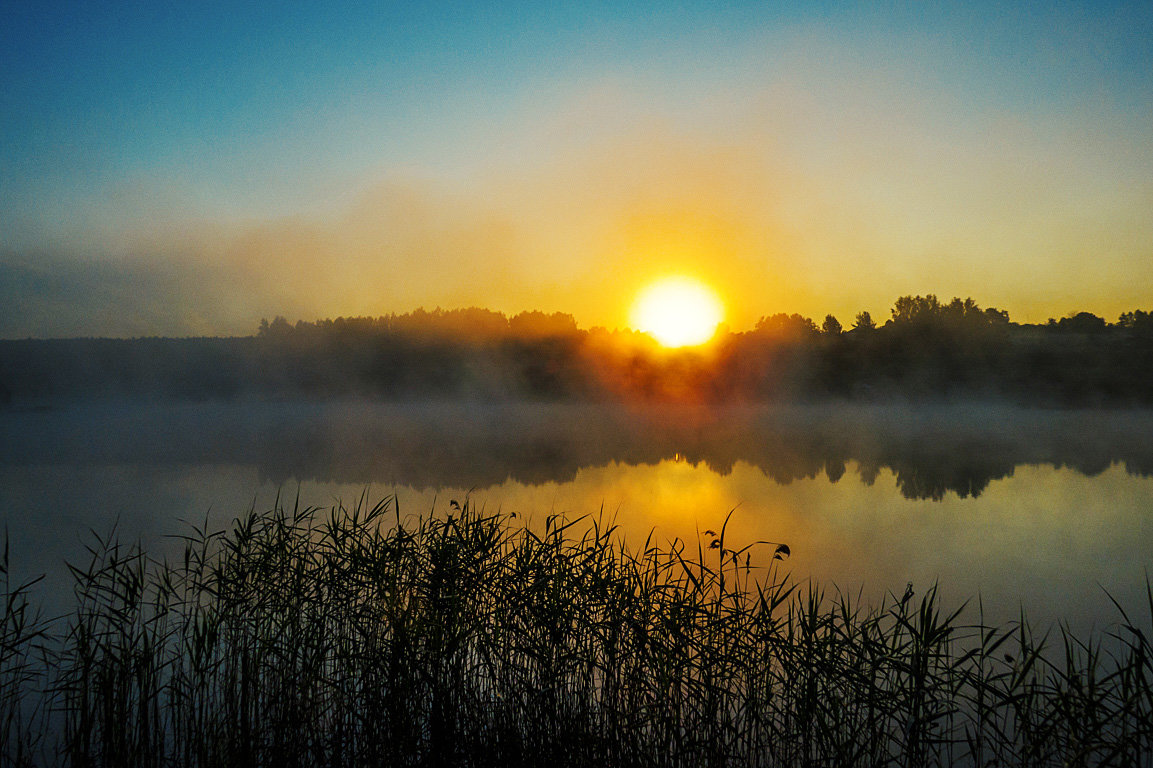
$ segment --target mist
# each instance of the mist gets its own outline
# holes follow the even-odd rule
[[[502,123],[499,139],[466,168],[375,161],[338,179],[301,178],[294,201],[262,205],[255,195],[208,195],[163,175],[131,180],[34,229],[35,238],[10,236],[0,243],[0,295],[13,299],[0,313],[0,335],[9,336],[235,335],[249,331],[262,317],[320,318],[480,305],[510,314],[530,309],[571,314],[584,326],[626,327],[630,301],[645,285],[663,274],[688,273],[712,285],[727,303],[730,326],[742,330],[770,312],[850,315],[864,309],[880,315],[893,294],[926,290],[943,295],[979,295],[1030,323],[1083,308],[1110,317],[1145,300],[1138,287],[1153,280],[1150,223],[1144,213],[1153,203],[1148,146],[1116,115],[1113,133],[1103,135],[1081,116],[1045,122],[1039,116],[968,112],[960,94],[928,88],[916,71],[896,63],[871,79],[839,80],[835,65],[848,54],[819,41],[803,40],[777,53],[784,73],[807,71],[803,80],[784,74],[697,100],[653,93],[643,78],[618,76],[570,83]]]
[[[1026,410],[981,402],[926,406],[860,405],[701,406],[451,402],[375,403],[359,399],[327,402],[152,404],[105,403],[9,413],[0,441],[0,464],[11,467],[91,465],[169,467],[222,465],[255,466],[262,481],[288,487],[300,482],[424,489],[494,487],[510,480],[527,484],[571,482],[580,470],[613,464],[652,465],[673,459],[701,465],[723,476],[740,463],[754,467],[779,484],[822,477],[836,483],[852,465],[859,479],[870,485],[881,471],[892,472],[901,494],[910,499],[977,498],[992,482],[1012,476],[1016,468],[1027,465],[1067,468],[1092,477],[1117,464],[1134,477],[1153,477],[1153,449],[1145,438],[1153,428],[1153,416],[1147,410],[1089,411]]]

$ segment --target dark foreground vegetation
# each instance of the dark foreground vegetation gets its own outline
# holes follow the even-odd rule
[[[552,518],[528,524],[451,503],[450,514],[406,522],[389,502],[370,508],[252,512],[221,534],[193,530],[177,562],[157,563],[138,550],[105,540],[93,547],[91,563],[76,569],[76,609],[47,623],[34,618],[26,589],[7,583],[7,555],[0,634],[0,760],[6,765],[42,763],[78,766],[365,766],[445,765],[702,766],[1153,765],[1153,616],[1126,617],[1107,635],[1081,640],[1061,631],[1046,639],[1035,637],[1025,623],[1003,628],[982,627],[939,605],[934,590],[893,596],[877,607],[790,584],[774,570],[753,567],[788,556],[787,546],[763,543],[735,550],[723,533],[705,532],[701,543],[627,548],[611,527]]]
[[[850,328],[830,315],[819,325],[805,316],[780,314],[763,317],[751,331],[722,333],[702,349],[666,351],[642,333],[579,329],[571,316],[528,311],[511,317],[479,308],[291,323],[279,317],[250,337],[187,339],[84,339],[0,341],[0,405],[56,398],[117,397],[170,397],[200,399],[242,397],[308,397],[439,398],[722,402],[835,398],[862,400],[991,397],[1048,406],[1145,405],[1153,403],[1153,314],[1143,311],[1124,312],[1114,324],[1084,311],[1040,325],[1016,324],[1002,310],[981,307],[970,298],[943,303],[933,295],[899,297],[883,325],[862,311]]]

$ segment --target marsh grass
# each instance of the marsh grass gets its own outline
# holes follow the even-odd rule
[[[615,528],[596,519],[547,518],[535,526],[454,502],[446,514],[402,519],[392,498],[371,507],[364,498],[351,508],[250,511],[225,531],[191,528],[176,561],[160,562],[111,538],[96,540],[86,566],[73,568],[77,599],[72,613],[50,623],[35,619],[27,599],[29,585],[8,585],[5,556],[0,673],[0,757],[9,765],[40,763],[80,766],[348,766],[499,765],[714,766],[1153,765],[1153,593],[1140,621],[1123,611],[1114,632],[1084,641],[1059,627],[1053,638],[1036,638],[1024,620],[1002,629],[971,622],[941,606],[934,587],[917,597],[911,589],[874,605],[789,582],[777,570],[752,567],[757,547],[772,566],[789,551],[781,545],[730,546],[723,530],[692,544],[626,546]]]
[[[3,604],[0,616],[0,762],[11,767],[31,764],[42,735],[35,730],[35,724],[43,719],[44,698],[36,696],[46,666],[35,659],[43,650],[47,624],[29,603],[28,593],[40,579],[14,585],[11,580],[8,539],[6,534],[0,561],[0,600]]]

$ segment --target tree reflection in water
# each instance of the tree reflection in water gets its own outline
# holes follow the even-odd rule
[[[332,403],[229,403],[140,406],[92,405],[57,411],[8,413],[9,428],[0,434],[0,465],[121,463],[142,465],[189,464],[244,464],[258,467],[262,478],[277,484],[294,480],[432,488],[485,488],[510,480],[531,484],[570,482],[579,470],[616,462],[640,466],[675,459],[706,466],[724,475],[738,462],[750,463],[779,484],[824,474],[835,484],[853,462],[863,483],[872,484],[881,470],[891,471],[904,498],[941,500],[950,493],[963,498],[980,496],[992,481],[1008,477],[1021,465],[1049,465],[1095,476],[1117,462],[1133,475],[1153,475],[1153,411],[1028,410],[1002,405],[873,406],[843,405],[728,407],[721,408],[656,406],[636,408],[573,404],[377,403],[352,401]]]

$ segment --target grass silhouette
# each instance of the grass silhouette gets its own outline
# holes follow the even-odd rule
[[[226,532],[193,527],[176,562],[160,562],[111,538],[97,540],[85,567],[73,567],[77,596],[73,611],[52,621],[37,617],[28,600],[30,584],[10,585],[6,547],[0,625],[0,761],[7,765],[134,766],[506,766],[529,765],[696,766],[1153,765],[1153,628],[1119,609],[1119,625],[1111,633],[1083,641],[1059,627],[1054,638],[1036,638],[1025,621],[1001,628],[969,623],[940,605],[935,590],[889,597],[876,607],[791,582],[775,566],[788,548],[768,544],[769,569],[753,568],[750,548],[733,548],[722,531],[693,544],[626,546],[614,528],[597,519],[547,518],[537,526],[455,502],[447,512],[408,521],[390,498],[371,506],[364,497],[350,509],[277,508],[243,515]]]

